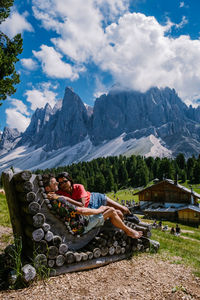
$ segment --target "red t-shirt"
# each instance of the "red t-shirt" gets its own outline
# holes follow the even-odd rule
[[[56,194],[62,195],[70,198],[77,201],[81,198],[86,198],[85,203],[85,207],[88,207],[90,200],[90,192],[86,191],[85,190],[84,186],[80,184],[73,184],[73,189],[72,194],[68,194],[67,192],[60,190],[57,191]]]

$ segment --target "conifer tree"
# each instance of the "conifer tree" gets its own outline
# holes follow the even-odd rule
[[[105,179],[102,173],[100,172],[98,172],[95,178],[95,183],[94,181],[95,188],[95,192],[99,192],[102,193],[106,192],[106,188]]]
[[[15,69],[15,65],[18,60],[17,56],[22,52],[22,41],[21,34],[18,34],[11,39],[7,35],[0,31],[0,100],[5,100],[9,96],[15,93],[16,90],[14,86],[20,82],[19,75]],[[9,16],[10,12],[10,8],[13,4],[13,0],[0,0],[0,24]]]

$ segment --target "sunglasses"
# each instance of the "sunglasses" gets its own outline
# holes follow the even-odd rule
[[[70,180],[64,180],[61,182],[59,182],[59,185],[63,185],[61,184],[66,183]]]

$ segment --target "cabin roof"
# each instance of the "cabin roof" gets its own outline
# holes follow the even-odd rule
[[[181,207],[176,210],[179,211],[186,209],[189,209],[200,213],[200,207],[192,205],[186,205],[188,206]]]
[[[175,212],[177,211],[177,208],[167,207],[169,208],[163,208],[157,207],[159,208],[148,208],[143,211],[146,212],[164,212],[162,213],[167,212],[172,212],[170,213]]]
[[[192,191],[189,189],[177,183],[176,185],[175,182],[173,180],[169,179],[165,179],[157,183],[153,184],[152,185],[141,190],[134,194],[135,195],[139,194],[144,191],[147,190],[148,190],[155,186],[161,185],[166,182],[174,186],[175,186],[180,189],[186,192],[187,193],[192,194],[198,198],[200,198],[200,194],[196,193],[197,192]]]

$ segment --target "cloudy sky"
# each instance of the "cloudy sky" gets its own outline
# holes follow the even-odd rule
[[[23,53],[19,56],[20,60],[17,64],[17,69],[21,76],[21,82],[17,87],[17,91],[14,95],[4,102],[0,109],[0,130],[3,130],[4,126],[14,127],[21,131],[25,130],[35,109],[43,107],[47,102],[53,107],[57,101],[63,97],[66,86],[71,86],[86,104],[93,105],[95,98],[108,91],[113,84],[119,84],[125,88],[138,90],[143,92],[154,86],[163,87],[168,86],[175,89],[185,103],[196,105],[200,96],[200,24],[199,19],[200,1],[160,0],[47,0],[15,0],[13,9],[9,18],[1,24],[0,29],[11,38],[18,33],[22,33],[24,46]]]

